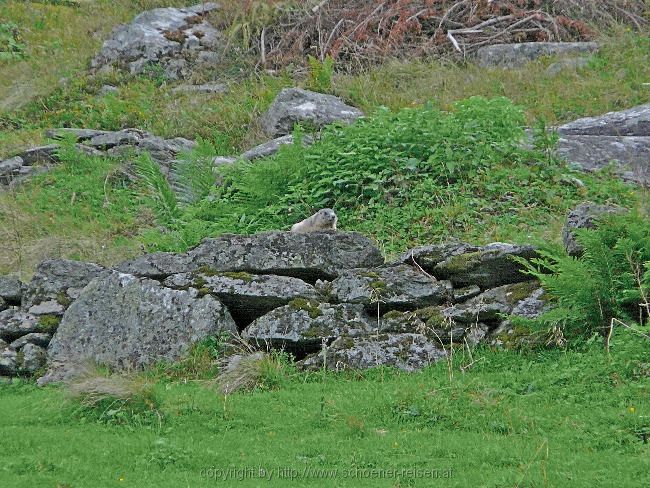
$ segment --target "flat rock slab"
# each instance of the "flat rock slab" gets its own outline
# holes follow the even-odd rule
[[[78,373],[84,362],[91,361],[109,366],[118,370],[143,367],[161,360],[175,361],[181,358],[193,343],[222,332],[236,333],[236,326],[230,315],[222,304],[212,296],[199,297],[196,290],[174,290],[161,286],[158,282],[108,270],[92,281],[66,312],[48,348],[48,373],[39,380],[40,384],[68,379]]]
[[[369,334],[377,331],[376,324],[366,313],[363,307],[359,305],[343,304],[334,305],[310,300],[297,299],[284,306],[274,310],[254,321],[242,333],[242,337],[257,344],[261,347],[269,347],[277,349],[286,349],[297,354],[312,353],[319,349],[324,342],[330,342],[341,335],[354,336]]]
[[[528,43],[498,44],[482,47],[477,50],[476,57],[476,61],[479,66],[486,67],[491,67],[514,68],[522,66],[531,61],[543,56],[572,55],[577,55],[596,52],[600,46],[594,42],[530,42]]]
[[[650,136],[650,103],[631,108],[627,110],[612,112],[599,116],[582,118],[563,125],[558,128],[559,134],[564,136],[569,135],[587,135],[610,136]]]
[[[366,369],[381,366],[392,366],[404,371],[411,372],[421,369],[446,357],[446,352],[425,336],[420,334],[382,334],[375,336],[351,337],[339,337],[325,350],[306,359],[299,364],[302,369],[316,371],[325,368],[329,370]]]
[[[643,186],[650,186],[650,136],[624,136],[572,135],[562,135],[558,141],[557,150],[558,155],[585,171],[596,171],[614,164],[614,172],[626,181]]]
[[[228,309],[240,329],[244,327],[263,315],[298,298],[313,300],[317,299],[318,295],[315,288],[301,280],[285,276],[265,275],[256,275],[243,272],[235,273],[227,273],[205,274],[198,272],[170,276],[162,283],[167,287],[177,289],[193,287],[203,294],[209,294],[219,299]]]
[[[383,258],[379,250],[368,237],[356,232],[322,232],[302,233],[276,232],[259,233],[251,236],[233,235],[223,235],[217,238],[208,239],[188,253],[194,265],[199,266],[205,265],[216,271],[242,271],[258,274],[274,274],[298,278],[313,283],[318,279],[330,279],[336,277],[342,270],[358,267],[373,267],[383,264]]]
[[[261,123],[262,127],[269,136],[274,137],[290,134],[293,130],[295,124],[307,122],[315,128],[321,128],[334,122],[350,123],[364,115],[359,109],[346,104],[338,97],[313,92],[297,88],[287,88],[282,90],[266,113],[262,116]]]
[[[392,310],[413,310],[419,308],[451,302],[452,298],[452,287],[449,281],[439,281],[409,265],[396,265],[375,268],[355,269],[344,271],[337,278],[324,288],[335,302],[346,303],[357,303],[375,311],[379,309],[380,313]]]

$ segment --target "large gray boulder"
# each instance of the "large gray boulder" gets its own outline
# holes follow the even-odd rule
[[[18,365],[17,364],[17,352],[9,349],[0,349],[0,376],[15,376],[17,372]]]
[[[300,367],[305,370],[320,370],[324,368],[329,370],[366,369],[381,366],[391,366],[409,372],[415,371],[446,357],[445,351],[424,335],[406,333],[402,334],[385,334],[356,337],[340,337],[319,353],[309,357],[299,363]]]
[[[346,104],[338,97],[313,92],[297,88],[287,88],[282,90],[266,113],[262,116],[261,123],[262,127],[268,136],[275,137],[285,135],[292,132],[295,124],[307,122],[311,127],[321,128],[334,122],[341,122],[350,123],[364,115],[359,109]]]
[[[116,268],[120,271],[141,276],[160,278],[179,273],[196,271],[202,269],[212,272],[246,272],[256,274],[274,274],[298,278],[312,283],[319,279],[331,279],[337,276],[341,270],[358,267],[372,267],[381,265],[384,261],[380,252],[370,239],[356,232],[326,232],[296,233],[273,231],[248,236],[242,235],[225,234],[215,238],[206,239],[199,245],[187,253],[180,254],[162,253],[142,257],[123,263]]]
[[[600,116],[582,118],[563,125],[558,128],[559,135],[586,135],[609,136],[650,136],[650,103],[631,108],[627,110],[615,112],[610,112]]]
[[[18,358],[17,366],[22,373],[30,375],[34,375],[38,371],[45,366],[47,357],[46,350],[42,347],[28,342],[20,351]]]
[[[450,302],[452,298],[452,290],[451,283],[447,281],[439,281],[409,265],[396,265],[373,268],[354,269],[341,272],[338,278],[322,288],[328,293],[333,301],[343,303],[358,303],[375,312],[378,308],[381,313],[391,310],[410,310]]]
[[[582,255],[584,250],[577,240],[575,230],[578,229],[596,229],[599,219],[609,216],[627,212],[626,208],[608,205],[602,205],[591,202],[584,202],[569,212],[562,230],[562,238],[565,249],[570,256],[578,257]]]
[[[514,68],[522,66],[527,63],[543,56],[573,56],[591,53],[597,51],[599,47],[597,43],[593,42],[527,42],[529,43],[497,44],[482,47],[477,50],[476,55],[476,60],[479,65],[483,67],[491,67]]]
[[[359,305],[341,304],[333,305],[310,300],[297,299],[284,306],[274,310],[254,321],[242,333],[242,337],[262,347],[266,346],[278,349],[285,349],[298,354],[316,352],[324,342],[329,342],[342,335],[353,337],[377,332],[376,323],[365,312],[363,307]]]
[[[40,263],[31,281],[27,286],[22,298],[22,308],[34,315],[62,315],[71,302],[77,298],[83,288],[104,269],[100,266],[95,264],[63,259],[50,259]]]
[[[623,180],[643,186],[650,186],[650,136],[623,136],[573,135],[561,135],[558,141],[557,148],[557,154],[582,170],[587,171],[598,171],[613,163],[613,171]]]
[[[169,288],[184,289],[191,287],[197,288],[201,294],[210,294],[219,299],[228,309],[240,330],[257,318],[298,298],[314,300],[318,298],[314,287],[296,278],[271,275],[256,275],[244,272],[226,273],[204,273],[198,272],[173,275],[166,279],[163,284]]]
[[[224,332],[236,333],[235,323],[226,309],[217,299],[209,295],[201,297],[196,289],[174,290],[161,286],[158,282],[108,270],[92,281],[67,311],[48,348],[48,373],[40,380],[40,384],[65,380],[76,375],[84,363],[90,361],[107,365],[118,370],[143,367],[161,360],[175,361],[181,358],[192,344],[210,336]]]
[[[91,67],[97,70],[110,67],[126,70],[132,74],[142,74],[150,64],[157,64],[162,67],[164,75],[169,79],[183,78],[192,72],[190,63],[199,60],[204,53],[215,54],[220,44],[220,34],[205,18],[205,14],[218,8],[218,4],[207,2],[192,7],[184,8],[159,8],[143,12],[130,23],[114,29],[109,39],[105,41],[99,54],[92,60]]]

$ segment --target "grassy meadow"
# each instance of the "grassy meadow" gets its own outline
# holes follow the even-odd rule
[[[498,240],[535,243],[557,251],[566,212],[583,200],[622,205],[647,218],[650,208],[649,191],[620,182],[609,169],[585,175],[551,155],[555,138],[545,129],[581,117],[650,102],[650,37],[623,27],[601,34],[602,49],[581,70],[550,74],[551,59],[542,59],[517,70],[484,70],[467,63],[436,60],[393,60],[355,74],[340,74],[324,63],[272,72],[253,70],[256,60],[233,56],[213,70],[195,73],[193,82],[219,81],[229,86],[224,94],[200,95],[172,93],[175,84],[156,76],[88,75],[87,66],[113,27],[150,7],[187,5],[192,2],[141,0],[81,0],[77,2],[0,0],[0,48],[12,33],[10,54],[0,58],[0,160],[30,145],[46,143],[45,130],[56,126],[114,130],[136,127],[167,138],[184,137],[199,141],[198,149],[182,157],[196,199],[184,203],[141,174],[151,163],[146,157],[114,159],[81,155],[67,142],[60,151],[61,165],[9,191],[0,192],[0,273],[14,273],[27,281],[42,258],[65,257],[110,265],[147,251],[183,251],[209,236],[287,228],[322,206],[336,209],[342,230],[357,230],[374,238],[388,259],[412,246],[458,238],[481,244]],[[223,351],[214,343],[198,345],[186,361],[131,375],[135,394],[127,400],[105,398],[94,402],[74,396],[64,387],[38,388],[31,379],[0,381],[0,487],[112,487],[281,486],[634,487],[650,487],[650,351],[646,325],[631,330],[616,327],[607,351],[599,334],[585,336],[564,346],[528,350],[456,349],[452,358],[410,375],[383,368],[360,373],[298,373],[288,357],[281,355],[261,363],[249,391],[224,393],[215,381]],[[368,117],[349,127],[330,127],[309,149],[297,144],[253,164],[239,162],[221,171],[222,186],[214,188],[211,157],[237,154],[265,140],[257,121],[283,87],[305,86],[334,94],[363,109]],[[534,148],[521,148],[524,127],[537,129]],[[225,1],[226,19],[212,19],[220,26],[236,15],[237,6]],[[117,86],[116,93],[100,94],[103,85]]]

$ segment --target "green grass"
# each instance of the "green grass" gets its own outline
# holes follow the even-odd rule
[[[650,357],[645,339],[619,332],[613,336],[611,355],[605,354],[600,341],[578,350],[526,353],[474,350],[475,365],[464,374],[458,368],[470,360],[457,354],[451,380],[445,361],[416,374],[402,374],[385,368],[356,374],[295,375],[276,389],[221,396],[201,383],[159,380],[156,389],[162,414],[161,422],[117,424],[74,416],[61,388],[37,388],[29,383],[0,386],[0,430],[3,440],[3,457],[0,472],[1,486],[122,486],[145,487],[212,486],[218,481],[205,476],[230,469],[265,468],[275,476],[269,482],[258,479],[228,480],[227,486],[287,486],[290,473],[296,475],[293,486],[409,486],[646,487],[650,481],[650,448],[646,441],[650,428]],[[412,468],[450,470],[452,478],[435,480],[423,478],[345,479],[343,473]],[[316,479],[317,469],[334,478]]]

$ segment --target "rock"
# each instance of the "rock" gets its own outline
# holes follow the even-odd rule
[[[163,279],[171,275],[180,274],[188,271],[197,269],[197,266],[193,264],[190,257],[186,254],[166,252],[157,252],[137,257],[138,258],[119,264],[115,269],[123,273],[130,274],[140,277],[147,277],[155,279]]]
[[[23,161],[23,165],[28,166],[36,164],[49,164],[57,162],[56,152],[58,151],[60,145],[54,144],[40,146],[31,148],[19,154]]]
[[[577,229],[594,229],[597,227],[598,219],[610,215],[621,214],[628,211],[621,207],[606,205],[601,205],[590,202],[584,202],[574,209],[570,211],[562,230],[562,238],[565,249],[570,256],[578,257],[582,255],[583,249],[576,239],[576,235],[574,231]]]
[[[18,365],[21,371],[30,375],[32,375],[45,366],[46,362],[47,354],[44,348],[28,342],[21,350],[22,360]]]
[[[537,253],[534,247],[529,245],[519,245],[504,243],[492,243],[472,251],[470,247],[466,248],[468,252],[460,254],[454,254],[435,265],[431,271],[434,276],[441,279],[449,279],[455,286],[462,287],[476,285],[484,289],[510,283],[515,283],[528,280],[531,278],[522,272],[524,267],[513,260],[512,257],[520,257],[526,259],[537,257]]]
[[[74,137],[77,142],[81,142],[86,141],[94,137],[108,134],[111,132],[107,131],[81,128],[58,128],[54,129],[49,129],[44,133],[47,138],[58,140],[68,137]]]
[[[16,156],[9,159],[0,162],[0,185],[7,185],[11,184],[16,177],[20,175],[20,171],[24,164],[23,160],[20,156]]]
[[[8,346],[8,345],[4,340],[0,339],[0,350],[6,349]]]
[[[423,246],[411,249],[402,254],[397,260],[397,263],[402,263],[414,266],[417,264],[430,274],[434,272],[436,265],[454,256],[480,251],[480,247],[458,241],[451,241],[441,244]]]
[[[213,159],[213,166],[217,167],[223,165],[228,165],[234,163],[239,158],[234,157],[218,156]]]
[[[115,94],[119,93],[119,89],[115,86],[111,85],[103,85],[100,89],[97,94],[100,97],[104,97],[108,95]]]
[[[350,123],[364,115],[359,109],[345,104],[339,97],[317,93],[295,88],[285,88],[280,93],[261,120],[262,129],[270,136],[275,137],[292,133],[295,123],[307,122],[318,129],[334,122],[343,122]]]
[[[371,333],[377,330],[376,325],[360,305],[341,304],[334,305],[301,299],[297,299],[284,306],[274,310],[252,322],[242,333],[242,337],[255,343],[259,346],[268,346],[278,349],[285,349],[291,352],[301,354],[314,352],[319,349],[324,342],[330,342],[341,335],[352,336],[352,337]]]
[[[142,12],[129,24],[119,26],[113,30],[109,39],[105,41],[100,52],[90,63],[94,70],[105,70],[111,68],[126,70],[132,74],[140,74],[146,71],[151,64],[160,65],[164,76],[170,79],[185,77],[189,72],[187,59],[195,59],[201,51],[214,50],[219,45],[220,33],[204,19],[204,14],[218,8],[217,4],[207,2],[192,7],[184,8],[159,8]]]
[[[3,311],[7,309],[9,305],[8,304],[1,296],[0,299],[0,311]]]
[[[514,68],[519,67],[542,56],[569,55],[592,53],[599,49],[598,43],[593,42],[530,42],[526,43],[498,44],[481,47],[477,50],[476,57],[477,63],[482,67],[491,67]]]
[[[50,259],[40,263],[31,281],[27,286],[22,299],[22,308],[34,314],[45,314],[62,315],[62,313],[79,294],[84,287],[101,272],[103,268],[95,264],[63,259]]]
[[[465,301],[473,297],[478,295],[481,291],[480,287],[476,285],[471,285],[464,288],[456,289],[453,290],[453,299],[456,303]]]
[[[225,234],[217,238],[207,239],[188,253],[194,267],[185,271],[197,270],[199,266],[206,266],[217,272],[230,271],[243,271],[256,274],[274,274],[298,278],[312,283],[319,279],[331,279],[337,277],[341,270],[360,267],[374,267],[383,264],[383,258],[379,250],[367,237],[355,232],[326,232],[296,233],[273,231],[248,236]]]
[[[0,350],[0,376],[15,376],[17,371],[17,355],[16,351],[6,349],[4,350]]]
[[[482,322],[494,322],[499,321],[502,315],[510,315],[517,306],[520,311],[527,311],[532,305],[532,301],[522,305],[521,302],[529,299],[534,296],[533,301],[541,296],[539,281],[528,281],[526,282],[504,285],[488,290],[473,298],[463,303],[454,305],[441,311],[444,316],[458,323],[467,324]]]
[[[133,145],[137,145],[144,138],[146,133],[137,129],[125,129],[114,132],[106,132],[94,136],[85,142],[86,145],[102,150],[106,150],[116,146]]]
[[[575,72],[583,68],[587,67],[589,63],[589,59],[584,57],[578,57],[576,58],[572,58],[562,59],[558,61],[553,63],[546,69],[546,73],[551,76],[555,76],[565,71],[571,71]]]
[[[392,310],[411,310],[424,307],[443,304],[451,301],[451,284],[447,281],[439,281],[407,265],[396,265],[369,269],[367,268],[342,271],[339,275],[327,288],[333,300],[340,303],[358,303],[375,312],[379,308],[380,313]]]
[[[254,160],[260,158],[270,156],[278,152],[281,146],[284,145],[293,144],[293,135],[289,134],[289,135],[282,136],[257,146],[241,154],[238,159]],[[314,140],[312,136],[305,135],[302,139],[302,145],[307,146],[312,144]]]
[[[29,333],[15,340],[9,344],[8,348],[15,350],[19,350],[27,344],[31,344],[36,345],[42,347],[47,347],[51,339],[51,335],[46,333]]]
[[[172,90],[173,93],[189,93],[212,94],[220,94],[225,93],[228,89],[227,85],[220,83],[205,83],[207,84],[193,85],[184,84],[174,87]]]
[[[160,360],[174,361],[180,359],[188,350],[191,344],[222,332],[235,333],[236,327],[229,313],[219,301],[210,295],[199,297],[196,290],[174,290],[161,286],[158,282],[112,271],[106,271],[90,283],[67,311],[48,348],[48,374],[40,380],[40,384],[56,381],[61,381],[74,376],[82,363],[90,360],[119,370],[144,367]]]
[[[643,186],[650,186],[650,140],[650,136],[622,136],[584,135],[561,135],[558,141],[557,148],[557,154],[579,168],[584,171],[595,171],[600,170],[613,164],[615,173],[623,180]]]
[[[6,341],[13,341],[18,338],[27,334],[37,332],[39,331],[39,318],[33,315],[17,309],[8,309],[0,312],[0,338]]]
[[[439,344],[446,345],[453,343],[459,343],[462,341],[470,327],[466,325],[457,324],[452,320],[444,315],[445,307],[439,306],[433,306],[408,312],[391,311],[381,317],[379,328],[380,333],[384,333],[401,334],[406,333],[423,335]]]
[[[330,370],[353,369],[366,369],[379,366],[392,366],[402,370],[410,372],[421,369],[426,366],[446,357],[446,353],[423,335],[417,334],[383,334],[378,336],[352,337],[339,337],[326,349],[320,353],[312,356],[299,363],[302,369],[315,371],[323,369],[323,365]]]
[[[174,289],[193,287],[198,289],[203,294],[209,293],[219,299],[228,309],[239,328],[243,328],[259,317],[298,298],[316,300],[317,296],[316,290],[310,285],[299,279],[284,276],[266,275],[256,275],[243,272],[235,273],[229,273],[205,274],[199,272],[191,274],[187,273],[171,276],[164,281],[164,285]]]
[[[646,104],[640,105],[627,110],[607,113],[601,116],[582,118],[559,127],[558,131],[560,135],[587,135],[610,136],[650,136],[650,103]]]

